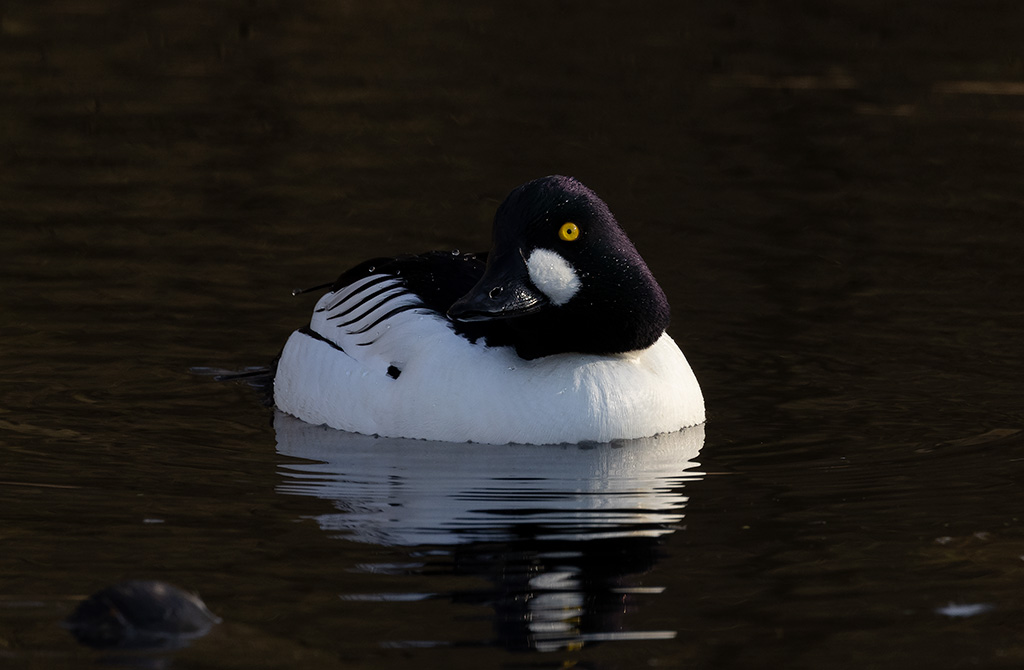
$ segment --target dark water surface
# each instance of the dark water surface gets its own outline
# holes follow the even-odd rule
[[[1024,667],[1024,410],[1021,390],[1024,314],[1024,8],[1015,2],[644,3],[633,10],[610,3],[130,2],[7,2],[0,12],[0,666],[80,667],[109,658],[78,646],[57,624],[82,596],[124,578],[161,579],[198,593],[225,622],[181,652],[114,658],[138,667],[501,668],[870,668]],[[369,256],[433,248],[486,248],[493,208],[518,183],[549,173],[574,174],[607,199],[674,303],[673,332],[706,390],[709,420],[703,430],[612,447],[497,448],[360,438],[298,424],[263,407],[254,390],[190,375],[190,366],[242,367],[267,363],[315,300],[289,295]]]

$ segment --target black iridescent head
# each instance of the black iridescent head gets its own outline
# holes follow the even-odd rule
[[[485,273],[473,289],[450,307],[449,316],[456,321],[499,320],[521,357],[530,358],[565,352],[608,354],[643,349],[656,342],[667,326],[670,317],[667,299],[644,262],[603,201],[592,191],[572,177],[550,176],[527,183],[513,190],[497,210]]]

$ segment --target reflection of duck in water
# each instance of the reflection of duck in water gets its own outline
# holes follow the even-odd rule
[[[702,476],[692,469],[704,439],[704,426],[642,439],[592,445],[484,445],[422,442],[393,438],[375,438],[307,424],[278,412],[275,417],[279,453],[307,460],[282,466],[281,493],[313,496],[331,501],[338,511],[317,516],[320,527],[345,539],[389,546],[450,546],[456,571],[485,577],[495,586],[483,592],[448,594],[454,599],[493,606],[499,635],[504,646],[555,649],[596,640],[669,636],[664,632],[622,632],[626,598],[656,597],[658,588],[633,586],[629,576],[648,570],[656,560],[659,538],[678,529],[687,499],[682,486]]]
[[[280,409],[307,422],[368,434],[462,442],[551,444],[635,438],[673,431],[705,421],[702,393],[686,359],[665,331],[669,317],[667,298],[601,198],[572,178],[555,176],[535,180],[515,189],[498,209],[494,222],[492,250],[487,254],[433,253],[368,261],[344,273],[317,304],[310,325],[293,333],[280,356],[274,383],[275,402]]]

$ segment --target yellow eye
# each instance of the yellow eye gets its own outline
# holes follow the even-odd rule
[[[574,223],[570,222],[566,222],[559,228],[559,238],[564,241],[574,241],[579,237],[580,231],[578,226]]]

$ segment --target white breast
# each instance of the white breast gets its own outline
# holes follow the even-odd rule
[[[282,352],[275,381],[275,401],[280,409],[305,421],[364,434],[460,442],[548,444],[635,438],[673,431],[704,422],[704,405],[700,388],[683,354],[667,334],[645,351],[609,356],[561,354],[528,361],[519,358],[511,347],[487,347],[457,336],[442,316],[419,306],[416,297],[398,292],[375,308],[377,297],[338,319],[329,318],[387,286],[380,284],[361,293],[358,286],[346,290],[347,295],[329,294],[321,300],[310,327],[335,345],[300,332],[293,333]],[[379,318],[398,307],[407,309],[378,322]],[[389,368],[401,371],[397,378],[388,375]],[[364,313],[362,317],[344,326],[336,326]]]

